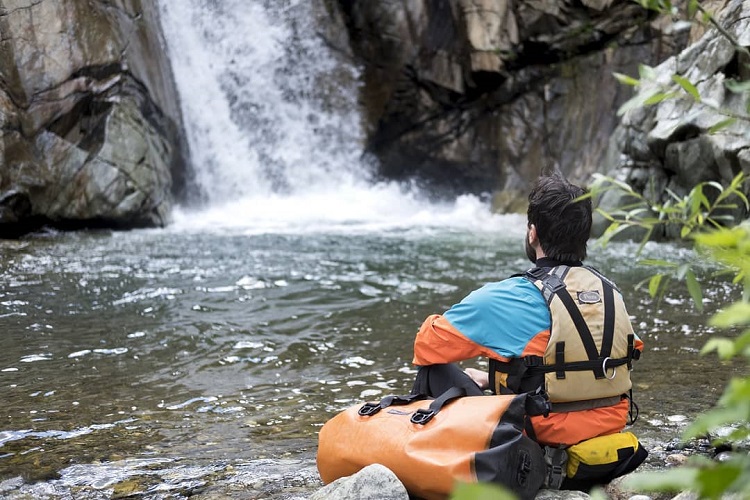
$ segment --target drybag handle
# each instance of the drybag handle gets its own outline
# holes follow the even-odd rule
[[[447,404],[456,399],[466,396],[466,392],[465,388],[453,387],[446,391],[430,403],[429,407],[425,409],[420,408],[411,416],[410,421],[415,424],[425,425],[427,423]]]
[[[405,405],[414,401],[426,399],[428,397],[423,394],[411,394],[404,396],[386,396],[378,403],[366,402],[358,411],[358,415],[363,416],[370,416],[375,414],[382,409],[390,406]]]

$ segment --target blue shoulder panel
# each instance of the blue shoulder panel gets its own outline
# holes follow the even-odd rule
[[[550,328],[550,313],[547,305],[538,289],[529,281],[521,277],[514,277],[503,281],[490,283],[472,292],[460,302],[444,313],[444,317],[465,336],[477,344],[487,347],[505,357],[519,357],[528,343],[537,334]]]

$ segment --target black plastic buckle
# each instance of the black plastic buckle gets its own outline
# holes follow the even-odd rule
[[[410,422],[417,424],[424,425],[430,421],[436,414],[435,410],[427,409],[422,409],[420,408],[415,411],[410,418]]]
[[[531,458],[525,450],[520,451],[518,461],[519,461],[518,466],[516,480],[518,484],[523,487],[527,484],[529,476],[531,472],[532,467]]]
[[[381,407],[379,403],[372,403],[368,402],[363,405],[358,411],[358,415],[363,416],[370,416],[375,414],[381,410]]]
[[[545,286],[547,288],[553,293],[555,293],[562,289],[566,288],[565,282],[558,276],[554,274],[551,274],[542,279]]]

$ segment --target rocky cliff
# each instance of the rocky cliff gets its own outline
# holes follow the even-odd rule
[[[642,101],[654,94],[674,93],[675,97],[650,106],[637,107],[625,113],[613,136],[609,155],[605,165],[609,175],[625,182],[656,204],[665,204],[673,194],[684,197],[697,183],[715,181],[727,186],[740,171],[750,176],[750,91],[733,91],[732,82],[750,81],[750,3],[740,0],[723,0],[704,4],[716,13],[715,18],[724,33],[714,28],[698,35],[688,48],[658,65],[651,74],[642,79],[637,98]],[[602,207],[608,211],[622,203],[623,194],[611,190],[601,201]],[[684,90],[674,79],[675,75],[686,79],[696,86],[698,100]],[[747,209],[740,203],[731,213],[735,220],[747,218]],[[664,233],[653,236],[672,238],[680,228],[665,227]],[[707,189],[704,195],[715,198],[719,191]]]
[[[612,72],[637,73],[638,63],[657,64],[687,44],[688,32],[677,30],[671,22],[655,21],[638,4],[629,0],[550,1],[546,0],[395,0],[374,2],[367,0],[337,0],[346,17],[353,48],[365,67],[363,97],[368,137],[367,149],[380,160],[380,173],[387,178],[414,178],[453,192],[492,192],[499,210],[523,209],[528,186],[541,172],[558,166],[572,180],[587,181],[592,172],[603,171],[611,134],[619,124],[615,111],[632,93],[616,81]]]
[[[152,0],[0,0],[0,196],[0,237],[21,233],[43,224],[74,228],[86,226],[130,227],[162,225],[167,221],[172,203],[173,182],[180,184],[187,156],[181,134],[179,105],[160,37],[156,6]]]

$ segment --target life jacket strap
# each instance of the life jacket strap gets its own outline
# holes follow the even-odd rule
[[[565,379],[565,342],[556,342],[555,363],[554,368],[556,372],[556,379]]]
[[[527,373],[534,374],[555,372],[559,375],[562,370],[563,375],[565,371],[596,371],[597,369],[604,373],[609,369],[618,367],[629,363],[631,358],[625,357],[616,359],[608,358],[602,358],[591,360],[572,362],[564,362],[561,366],[557,364],[542,366],[531,366],[527,368]]]
[[[592,399],[592,400],[577,401],[560,403],[551,403],[550,413],[563,413],[588,410],[604,407],[613,406],[619,403],[623,397],[619,396],[612,396],[614,397]]]

